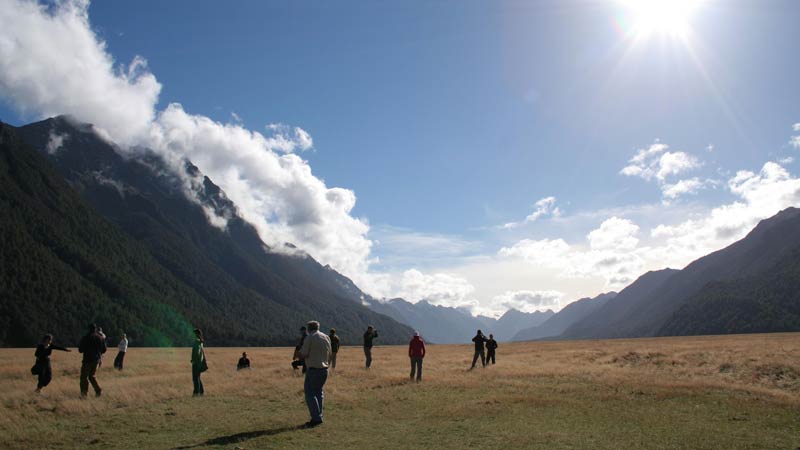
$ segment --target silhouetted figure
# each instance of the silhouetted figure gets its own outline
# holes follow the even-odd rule
[[[323,423],[323,415],[324,385],[327,379],[329,362],[331,357],[331,342],[328,336],[319,331],[319,322],[311,321],[307,323],[309,334],[299,352],[306,362],[308,369],[305,376],[304,389],[305,397],[311,420],[305,424],[309,427],[313,427]]]
[[[298,367],[302,367],[302,373],[305,374],[307,369],[304,359],[300,353],[300,349],[301,349],[308,334],[307,330],[305,326],[300,328],[301,336],[298,343],[295,347],[293,358],[291,365],[295,371]]]
[[[53,336],[50,334],[46,334],[37,346],[35,353],[36,362],[31,372],[35,375],[38,375],[38,380],[36,392],[40,392],[42,388],[46,387],[50,382],[52,378],[52,371],[50,357],[52,350],[58,350],[67,352],[71,352],[69,349],[53,344]]]
[[[337,356],[339,350],[340,344],[340,340],[334,328],[330,329],[329,337],[331,344],[331,355],[330,368],[335,370],[336,366]]]
[[[243,352],[242,357],[238,360],[237,365],[237,370],[248,369],[250,368],[250,361],[248,357],[246,352]]]
[[[410,378],[413,381],[416,373],[416,381],[420,383],[422,376],[422,368],[423,358],[425,357],[426,351],[425,345],[418,332],[414,331],[414,335],[409,343],[409,352],[408,350],[411,365]]]
[[[118,345],[118,353],[114,361],[114,367],[120,371],[123,370],[123,365],[128,346],[128,341],[127,337],[125,333],[123,333],[120,341]]]
[[[201,373],[207,370],[208,367],[204,352],[204,341],[202,331],[199,329],[193,329],[196,338],[192,348],[191,360],[192,368],[192,376],[194,389],[193,392],[193,396],[204,396],[204,387],[201,378]]]
[[[96,332],[100,337],[105,345],[107,345],[107,337],[100,326],[97,326]],[[100,355],[100,359],[98,362],[98,368],[102,366],[102,361],[103,355]]]
[[[471,369],[473,369],[476,367],[476,363],[479,357],[481,361],[483,367],[485,368],[486,364],[485,358],[484,343],[488,340],[483,334],[481,330],[477,330],[477,334],[472,340],[475,345],[474,357],[472,362]]]
[[[102,356],[107,350],[105,341],[101,335],[97,332],[98,328],[95,324],[91,324],[87,335],[83,336],[80,342],[78,350],[83,354],[82,363],[80,374],[80,385],[81,397],[84,398],[88,395],[88,387],[90,382],[98,398],[101,394],[102,390],[95,378],[96,372]]]
[[[493,334],[490,334],[487,343],[486,341],[487,357],[487,363],[495,364],[495,360],[496,358],[495,353],[498,346],[497,341],[493,338]]]
[[[378,336],[377,330],[372,326],[370,325],[367,329],[363,336],[363,344],[365,356],[366,360],[365,361],[366,368],[369,369],[371,365],[372,359],[372,355],[373,339],[377,338]]]

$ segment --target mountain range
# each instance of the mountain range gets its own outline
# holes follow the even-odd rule
[[[345,277],[302,252],[275,251],[262,242],[254,228],[239,216],[235,206],[218,186],[186,160],[181,177],[157,155],[144,148],[124,157],[116,146],[101,138],[90,125],[78,124],[64,116],[17,128],[2,124],[4,163],[0,192],[5,240],[3,256],[3,303],[0,307],[0,323],[9,324],[0,340],[2,345],[28,345],[46,330],[57,334],[62,342],[74,342],[90,320],[103,324],[110,335],[123,330],[139,345],[170,345],[189,342],[192,326],[202,327],[212,345],[290,345],[296,342],[299,326],[315,318],[325,327],[336,327],[344,343],[356,344],[368,323],[380,329],[383,343],[405,343],[412,329],[361,305],[362,292]],[[211,225],[208,215],[227,218],[224,227]],[[193,198],[186,194],[186,180],[195,180]],[[35,248],[35,255],[22,255],[27,248]],[[54,135],[61,145],[54,149]]]
[[[574,301],[556,313],[550,311],[523,312],[512,309],[499,318],[471,315],[468,310],[435,305],[423,299],[414,303],[402,299],[378,300],[361,291],[351,280],[287,242],[279,248],[268,247],[221,189],[188,160],[169,162],[146,148],[122,149],[102,138],[92,126],[63,117],[57,117],[17,128],[0,123],[0,301],[0,346],[28,346],[46,332],[53,332],[61,344],[74,345],[88,322],[98,322],[112,336],[125,330],[134,344],[160,346],[189,344],[193,327],[203,328],[211,345],[293,345],[300,325],[311,319],[321,320],[323,327],[336,327],[344,344],[357,344],[367,324],[379,329],[382,344],[404,343],[415,329],[432,343],[467,343],[478,328],[500,340],[581,339],[784,331],[800,331],[800,210],[791,207],[759,223],[743,240],[696,260],[681,270],[665,269],[646,273],[624,289]]]

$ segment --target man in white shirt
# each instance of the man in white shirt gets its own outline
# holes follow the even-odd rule
[[[314,427],[323,423],[323,405],[324,393],[323,389],[328,373],[328,365],[331,355],[331,342],[327,335],[319,331],[320,324],[316,321],[309,321],[307,325],[308,335],[305,339],[299,352],[308,367],[305,376],[304,389],[306,401],[310,413],[311,419],[305,426]]]
[[[123,363],[124,359],[127,349],[128,345],[128,341],[125,333],[124,332],[118,346],[118,354],[114,361],[114,367],[121,371],[123,368]]]

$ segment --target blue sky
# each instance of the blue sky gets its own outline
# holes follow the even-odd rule
[[[255,2],[93,2],[87,9],[91,30],[117,65],[127,65],[138,55],[147,60],[147,69],[160,83],[155,112],[179,102],[184,111],[266,134],[264,126],[275,122],[304,129],[313,139],[313,149],[297,153],[326,186],[350,189],[358,200],[349,214],[368,225],[369,256],[357,269],[333,265],[383,295],[427,296],[442,304],[471,305],[475,311],[498,312],[517,301],[522,307],[559,306],[574,298],[624,286],[638,271],[665,265],[680,265],[731,240],[722,238],[701,246],[683,243],[681,257],[670,261],[643,255],[625,277],[600,276],[590,268],[574,271],[575,259],[593,258],[589,234],[611,218],[632,223],[637,229],[612,221],[605,231],[617,236],[615,252],[659,255],[673,234],[652,233],[660,225],[677,228],[689,221],[712,220],[714,209],[748,200],[729,186],[739,170],[759,176],[766,162],[777,162],[793,181],[793,124],[800,122],[797,55],[799,3],[791,1],[700,1],[686,18],[690,31],[685,39],[666,32],[644,37],[631,30],[638,12],[625,1],[557,0],[523,2]],[[678,152],[683,163],[663,177],[621,174],[638,151],[659,141],[669,148],[654,148],[654,156]],[[4,92],[0,118],[18,125],[54,111],[34,106],[10,91],[18,88],[0,78]],[[541,242],[565,242],[553,260],[572,254],[554,268],[519,250],[525,241],[542,255]],[[732,236],[740,237],[762,216],[796,201],[790,194],[784,201],[749,215]],[[694,178],[694,189],[666,198],[669,186]],[[554,197],[533,220],[525,221],[547,197]],[[625,236],[637,239],[635,247],[624,241]]]

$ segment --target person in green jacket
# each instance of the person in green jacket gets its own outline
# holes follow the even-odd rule
[[[191,362],[192,366],[192,376],[194,387],[193,396],[204,396],[204,388],[201,379],[201,373],[207,370],[207,364],[204,353],[204,341],[202,331],[199,329],[194,329],[194,331],[196,338],[192,348]]]

